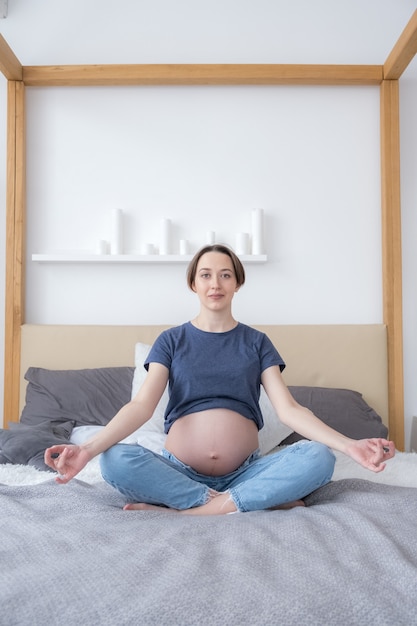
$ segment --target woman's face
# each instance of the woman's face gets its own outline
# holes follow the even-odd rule
[[[193,289],[197,294],[202,305],[211,310],[221,310],[230,307],[234,294],[239,290],[232,262],[228,255],[217,252],[208,252],[201,257],[198,263],[195,279],[193,285]]]

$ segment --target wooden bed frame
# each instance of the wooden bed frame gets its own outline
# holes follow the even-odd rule
[[[23,66],[0,34],[0,69],[8,81],[7,162],[6,275],[4,414],[8,421],[19,421],[19,407],[21,347],[21,329],[25,319],[25,86],[195,85],[380,85],[381,101],[381,167],[383,282],[383,321],[387,329],[389,420],[390,437],[394,440],[398,449],[404,449],[404,403],[403,380],[401,225],[400,184],[399,111],[399,79],[417,51],[417,13],[416,9],[383,65],[292,65],[266,64],[108,65],[28,66]]]

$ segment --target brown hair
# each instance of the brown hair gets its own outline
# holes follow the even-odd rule
[[[216,252],[227,255],[231,259],[238,287],[243,285],[245,281],[245,271],[242,263],[239,258],[228,246],[221,244],[211,244],[203,247],[196,253],[188,265],[187,274],[187,283],[190,289],[193,290],[193,285],[195,281],[198,263],[201,257],[205,254],[211,252]]]

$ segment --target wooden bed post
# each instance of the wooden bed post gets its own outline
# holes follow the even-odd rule
[[[399,98],[399,79],[417,52],[417,9],[410,19],[386,60],[383,67],[384,79],[381,84],[381,170],[383,262],[383,314],[388,333],[389,423],[390,435],[399,450],[404,450],[404,404],[402,306],[402,275],[401,230],[400,175],[400,131]]]
[[[381,84],[381,181],[383,268],[383,312],[384,322],[387,326],[388,348],[389,437],[395,441],[397,449],[404,450],[404,411],[403,366],[402,303],[402,277],[401,232],[400,175],[399,107],[399,89],[398,80],[384,80]]]
[[[21,325],[24,321],[24,308],[25,288],[24,279],[25,257],[25,91],[24,83],[20,81],[8,80],[7,158],[6,232],[6,280],[5,311],[4,416],[5,427],[9,421],[19,421],[20,352],[20,339]]]

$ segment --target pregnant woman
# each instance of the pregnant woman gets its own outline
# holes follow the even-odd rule
[[[154,343],[144,365],[147,370],[145,381],[135,397],[121,409],[102,431],[80,446],[56,445],[45,451],[45,462],[58,472],[57,483],[67,483],[94,457],[101,453],[101,470],[104,479],[127,497],[126,510],[144,510],[153,509],[184,514],[222,514],[302,505],[305,496],[331,480],[335,460],[331,448],[343,452],[368,469],[378,472],[384,469],[386,460],[395,455],[394,443],[383,439],[353,440],[328,427],[308,409],[298,404],[291,395],[281,376],[285,363],[267,336],[257,330],[237,321],[232,314],[232,299],[245,282],[245,272],[239,258],[226,245],[214,244],[203,247],[190,262],[187,275],[188,286],[197,295],[200,305],[198,315],[192,320],[163,332]],[[258,444],[258,432],[264,425],[258,401],[261,383],[281,421],[307,439],[269,455],[260,456]],[[138,445],[118,443],[151,418],[168,383],[169,399],[165,415],[166,442],[161,455]]]

